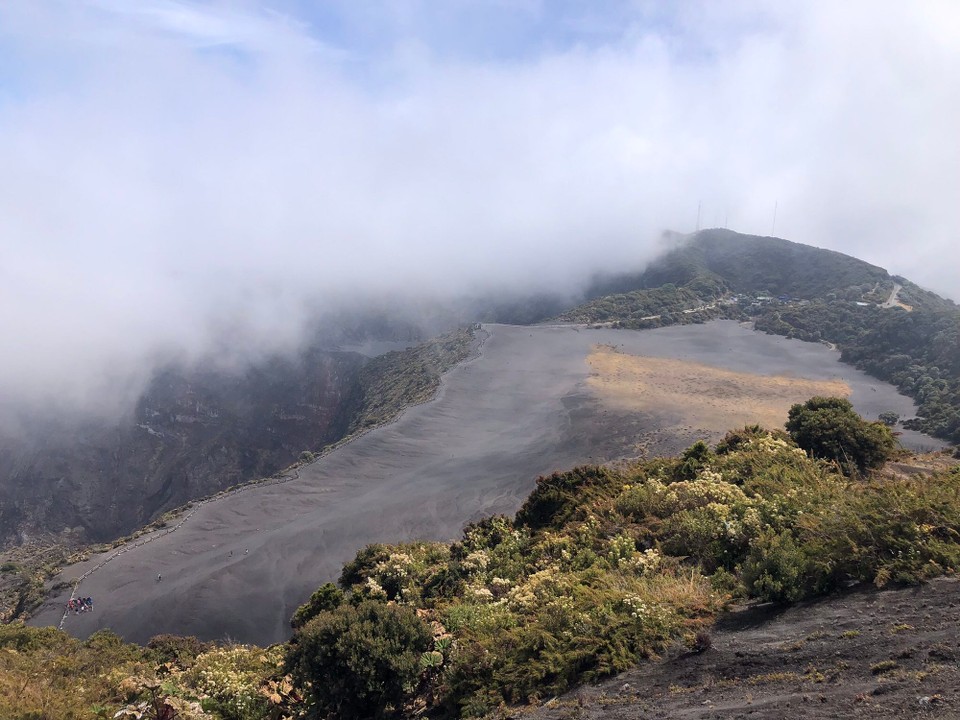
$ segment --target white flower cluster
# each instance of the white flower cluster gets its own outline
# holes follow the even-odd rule
[[[631,617],[640,620],[648,618],[660,612],[659,606],[648,603],[638,596],[631,595],[624,598],[622,602],[627,609]]]
[[[252,712],[264,702],[260,688],[264,675],[275,667],[280,657],[271,649],[265,650],[244,646],[221,648],[199,655],[194,666],[186,674],[200,699],[211,698],[229,706],[234,713],[241,717]]]
[[[400,552],[390,553],[387,559],[380,562],[375,568],[375,572],[382,577],[389,577],[397,579],[401,579],[406,578],[409,574],[409,569],[414,561],[408,554]]]
[[[470,571],[481,571],[486,569],[489,563],[489,558],[486,551],[478,550],[468,554],[466,558],[462,562],[462,567]]]
[[[627,562],[636,570],[641,573],[647,573],[657,569],[660,565],[663,557],[657,549],[647,549],[641,553],[636,551]],[[621,561],[621,566],[623,565],[625,561]]]
[[[367,593],[371,598],[378,599],[387,599],[387,593],[379,582],[373,577],[369,577],[366,579],[365,588]]]
[[[518,612],[528,611],[556,597],[567,594],[568,588],[557,566],[552,565],[529,576],[526,582],[516,586],[510,590],[506,597],[507,605],[511,610]]]
[[[786,451],[797,455],[801,457],[806,457],[806,453],[803,449],[792,446],[782,437],[776,437],[770,434],[766,434],[752,438],[747,445],[751,448],[767,454],[778,454]]]
[[[750,501],[739,486],[726,481],[721,473],[708,468],[701,471],[693,481],[684,481],[667,484],[655,479],[647,480],[646,487],[659,502],[661,513],[668,514],[681,511],[705,507],[712,503],[728,505]]]
[[[486,602],[491,601],[494,599],[493,591],[485,587],[471,587],[470,591],[475,599]]]

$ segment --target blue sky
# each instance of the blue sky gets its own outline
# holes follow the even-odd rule
[[[349,294],[445,297],[455,292],[576,287],[586,271],[640,266],[655,253],[662,229],[693,230],[699,204],[704,224],[783,237],[860,256],[959,299],[957,268],[960,219],[960,6],[956,2],[696,0],[681,2],[531,0],[389,1],[13,0],[0,5],[0,301],[0,333],[23,341],[0,360],[0,396],[84,406],[119,385],[135,389],[159,360],[224,357],[225,336],[244,349],[296,347],[315,307],[333,306]]]

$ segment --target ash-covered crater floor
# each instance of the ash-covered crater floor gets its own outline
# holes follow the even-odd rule
[[[95,598],[95,611],[66,618],[64,629],[81,637],[109,627],[130,641],[144,642],[159,632],[267,644],[288,638],[290,615],[321,583],[336,579],[342,566],[365,544],[419,539],[454,540],[465,523],[493,513],[513,513],[533,488],[538,474],[639,454],[673,454],[698,438],[717,440],[732,426],[750,420],[750,374],[779,378],[756,383],[758,388],[776,385],[779,395],[756,400],[765,420],[771,417],[771,402],[781,402],[784,422],[791,395],[782,389],[798,379],[798,393],[818,386],[847,388],[857,410],[871,419],[886,410],[910,417],[915,411],[912,401],[889,386],[839,362],[839,354],[823,346],[757,333],[730,320],[703,324],[637,331],[564,327],[483,326],[489,334],[480,356],[449,371],[433,401],[408,409],[398,421],[371,432],[301,469],[299,478],[282,484],[265,484],[201,505],[176,531],[128,549],[84,579],[77,594]],[[660,403],[675,384],[686,385],[697,364],[713,368],[714,381],[685,394],[682,402]],[[669,364],[649,362],[627,368],[596,355],[613,351],[628,356],[684,360],[684,372],[671,372]],[[50,599],[30,622],[35,625],[59,624],[70,589]],[[57,580],[71,581],[104,562],[114,551],[65,569]],[[904,442],[926,450],[941,446],[938,440],[906,433]],[[629,402],[618,401],[618,388],[633,387]],[[733,407],[740,415],[723,414],[721,407]],[[651,389],[647,404],[641,382]]]

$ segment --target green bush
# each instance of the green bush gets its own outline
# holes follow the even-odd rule
[[[345,719],[379,717],[398,711],[415,690],[420,670],[420,656],[434,646],[430,629],[411,608],[374,601],[364,601],[355,607],[348,604],[323,612],[303,626],[291,642],[286,659],[287,666],[300,687],[308,688],[315,708],[321,716]]]
[[[344,565],[338,582],[341,587],[346,588],[362,582],[369,576],[377,565],[389,558],[389,550],[384,544],[374,543],[365,547],[358,552],[354,559]]]
[[[313,593],[307,603],[298,607],[291,620],[291,627],[297,630],[322,612],[334,610],[344,601],[344,593],[332,583],[326,583]]]
[[[151,637],[146,646],[158,663],[175,663],[181,667],[189,667],[199,655],[212,649],[212,643],[201,641],[193,636],[180,636],[169,634],[162,634]]]
[[[888,583],[913,584],[960,567],[960,475],[950,473],[935,477],[920,476],[858,484],[828,510],[805,518],[805,529],[802,538],[810,551],[824,558],[833,558],[837,572],[846,577],[883,586]]]
[[[677,480],[691,480],[695,478],[701,469],[705,467],[709,461],[711,455],[710,450],[706,443],[700,439],[687,449],[681,456],[679,465],[674,469],[674,478]]]
[[[777,534],[765,533],[756,540],[741,569],[743,582],[750,596],[766,601],[781,602],[794,602],[809,595],[814,587],[823,585],[823,580],[816,571],[809,555],[796,541],[788,530]]]
[[[814,397],[806,402],[792,406],[788,414],[787,430],[798,446],[808,451],[815,457],[836,462],[848,476],[862,476],[872,469],[882,466],[893,454],[897,446],[896,441],[889,428],[881,423],[866,422],[855,412],[851,403],[847,399],[832,397]]]
[[[526,500],[516,515],[516,524],[535,530],[549,527],[557,529],[573,519],[582,518],[582,513],[590,499],[602,494],[609,489],[615,479],[612,473],[605,468],[597,466],[583,466],[567,472],[555,473],[548,477],[538,477],[536,488]]]

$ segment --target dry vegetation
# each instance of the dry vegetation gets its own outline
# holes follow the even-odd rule
[[[678,418],[677,425],[699,424],[703,427],[734,427],[757,423],[767,427],[781,426],[785,422],[789,407],[812,396],[848,396],[851,388],[840,380],[819,381],[780,375],[763,375],[728,370],[690,361],[630,355],[602,345],[594,348],[588,359],[592,374],[588,381],[590,387],[608,406],[627,411],[647,411]]]

